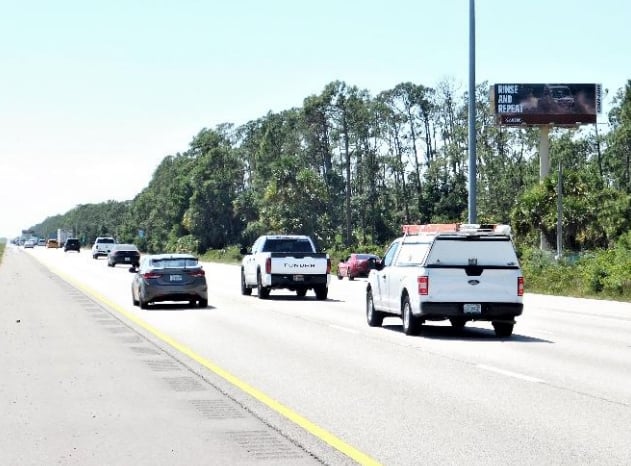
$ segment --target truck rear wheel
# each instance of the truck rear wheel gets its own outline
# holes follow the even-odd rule
[[[506,322],[493,322],[492,324],[494,328],[496,336],[502,338],[506,338],[511,336],[514,328],[514,323]]]
[[[375,310],[372,292],[371,290],[368,290],[366,296],[366,316],[368,325],[372,327],[377,327],[382,326],[384,317],[383,313]]]
[[[317,301],[318,300],[326,300],[328,295],[328,287],[325,285],[319,285],[314,288],[315,293]]]
[[[449,318],[452,327],[457,330],[463,330],[466,324],[466,320],[461,318],[451,318],[450,320]]]
[[[246,285],[244,273],[243,268],[241,271],[241,294],[244,295],[251,295],[252,291],[252,289]]]
[[[410,301],[407,295],[403,297],[402,306],[402,310],[403,330],[406,335],[418,335],[420,332],[422,323],[419,318],[415,316],[412,312]]]
[[[270,292],[270,288],[262,285],[260,270],[257,274],[257,291],[259,299],[267,299],[269,296]]]

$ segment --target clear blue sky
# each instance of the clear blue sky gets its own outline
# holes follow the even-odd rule
[[[197,131],[226,121],[238,125],[276,111],[302,105],[304,97],[321,92],[326,84],[338,79],[371,91],[373,95],[408,80],[431,87],[448,78],[466,90],[468,83],[469,0],[332,1],[255,1],[161,0],[92,2],[69,0],[24,2],[0,0],[0,236],[12,237],[49,216],[64,213],[78,204],[131,199],[147,185],[157,165],[165,156],[186,150]],[[575,1],[555,0],[477,0],[476,5],[476,82],[601,82],[611,95],[631,78],[631,8],[626,0]]]

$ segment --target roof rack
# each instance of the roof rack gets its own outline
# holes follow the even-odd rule
[[[485,232],[508,235],[512,234],[510,225],[504,224],[476,224],[454,223],[446,223],[444,224],[427,224],[417,225],[411,224],[402,226],[404,235],[432,234],[454,232]]]

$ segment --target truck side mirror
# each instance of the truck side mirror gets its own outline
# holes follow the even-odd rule
[[[249,253],[247,248],[246,247],[242,247],[240,250],[240,254],[243,255],[248,255]]]

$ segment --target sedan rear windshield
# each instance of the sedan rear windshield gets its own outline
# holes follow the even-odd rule
[[[198,267],[198,260],[191,258],[170,258],[168,259],[158,259],[152,261],[151,266],[155,268],[181,268]]]
[[[127,244],[117,244],[119,245],[115,246],[114,251],[131,251],[136,252],[139,250],[138,249],[135,245]]]

